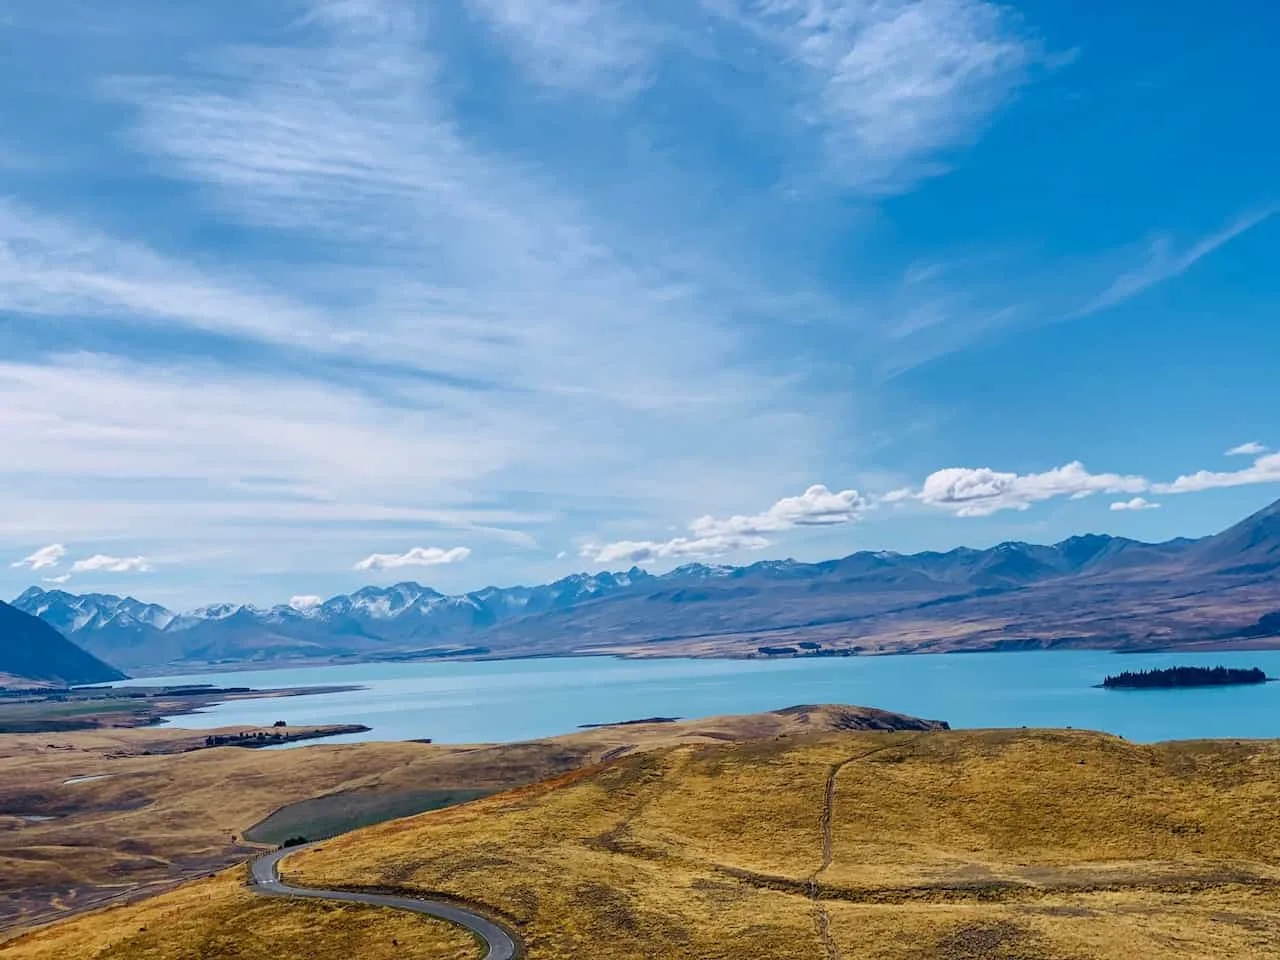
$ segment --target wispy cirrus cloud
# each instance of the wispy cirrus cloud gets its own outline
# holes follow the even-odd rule
[[[1038,43],[1009,9],[987,0],[703,0],[686,8],[632,4],[609,0],[468,0],[469,9],[491,28],[511,57],[539,84],[590,97],[627,98],[645,90],[655,78],[655,63],[662,55],[726,65],[738,75],[757,74],[775,112],[765,114],[760,96],[749,99],[753,123],[775,123],[780,144],[799,136],[794,162],[808,176],[817,168],[844,187],[871,193],[898,193],[923,178],[946,172],[948,153],[975,140],[991,118],[1028,79],[1030,67],[1041,58]]]
[[[613,0],[466,0],[471,12],[489,26],[514,60],[539,83],[547,87],[607,98],[627,98],[647,86],[652,78],[651,65],[660,43],[661,28],[643,15],[642,8]]]
[[[1228,449],[1225,453],[1226,456],[1257,456],[1262,455],[1268,452],[1268,448],[1264,445],[1255,441],[1251,441]]]
[[[360,15],[326,12],[310,19],[298,45],[280,48],[240,47],[219,51],[201,76],[116,78],[107,90],[136,111],[135,141],[177,178],[206,185],[231,217],[261,229],[303,235],[321,243],[322,261],[339,260],[339,273],[310,277],[311,292],[332,293],[348,307],[328,312],[346,350],[384,360],[412,358],[418,346],[427,371],[538,392],[578,389],[624,405],[662,389],[693,356],[663,358],[653,349],[654,337],[628,333],[626,321],[597,332],[587,319],[606,311],[667,334],[684,336],[706,348],[695,372],[708,387],[719,377],[713,360],[724,351],[715,323],[670,300],[663,279],[653,285],[600,241],[574,202],[533,171],[478,148],[462,136],[446,99],[436,91],[436,69],[421,9],[389,0],[362,5]]]
[[[397,412],[354,389],[250,372],[238,374],[197,364],[143,365],[96,354],[57,355],[44,364],[0,363],[0,423],[27,451],[22,463],[0,466],[1,474],[82,475],[85,458],[93,460],[98,477],[163,476],[241,485],[246,477],[283,477],[322,500],[362,489],[402,494],[415,483],[435,490],[505,464],[521,447],[497,422],[474,417],[449,387],[407,383]],[[444,422],[425,438],[419,405],[442,411]]]
[[[252,281],[218,257],[201,267],[77,221],[14,203],[0,209],[0,242],[10,240],[3,305],[29,318],[101,318],[235,338],[233,354],[264,364],[262,345],[279,347],[289,375],[223,363],[199,341],[169,343],[173,356],[130,361],[62,352],[0,369],[8,419],[39,439],[23,476],[46,470],[70,480],[91,448],[100,478],[149,477],[151,485],[208,484],[214,496],[188,487],[187,531],[224,541],[231,526],[292,525],[440,523],[528,546],[534,538],[509,524],[538,522],[538,510],[501,507],[505,485],[570,490],[585,459],[640,492],[654,487],[654,451],[670,437],[702,431],[713,438],[677,461],[683,471],[730,453],[765,458],[802,437],[752,429],[779,409],[774,381],[726,360],[739,346],[720,309],[698,301],[697,287],[675,283],[641,250],[616,250],[600,239],[581,204],[531,167],[482,149],[463,135],[447,99],[436,90],[436,60],[420,7],[370,0],[356,4],[321,4],[278,35],[280,45],[230,44],[199,49],[200,71],[109,77],[102,90],[134,118],[127,137],[153,171],[198,189],[205,216],[303,258],[254,264]],[[115,496],[98,516],[41,503],[35,484],[21,511],[0,520],[0,532],[88,522],[104,535],[119,535],[132,522],[143,539],[169,528],[163,503],[151,514]],[[246,490],[243,477],[283,477],[276,490]],[[648,484],[626,467],[647,462]],[[625,423],[627,444],[605,439]]]
[[[108,318],[152,325],[169,325],[324,351],[338,350],[337,331],[317,313],[281,297],[232,280],[215,278],[194,267],[67,217],[45,215],[14,200],[0,197],[0,309],[35,318],[57,317]]]
[[[1076,272],[1049,256],[1025,271],[1020,249],[943,249],[884,204],[966,162],[964,151],[1055,66],[1033,24],[991,0],[704,0],[691,4],[579,0],[468,0],[430,5],[404,0],[307,0],[193,12],[126,1],[89,31],[71,0],[25,10],[15,51],[75,68],[48,102],[93,149],[91,164],[29,125],[21,156],[60,159],[17,169],[0,207],[0,429],[24,458],[0,463],[0,540],[15,557],[58,539],[120,561],[147,556],[174,590],[240,577],[252,591],[275,575],[280,596],[350,588],[351,560],[377,544],[471,542],[478,554],[461,569],[492,580],[537,577],[538,545],[605,541],[618,559],[724,555],[767,548],[804,527],[850,523],[880,499],[819,488],[750,513],[817,476],[845,476],[864,489],[868,463],[885,376],[971,344],[981,333],[1102,309],[1173,278],[1266,218],[1249,214],[1197,239],[1182,221],[1174,238],[1080,254]],[[1045,474],[962,476],[902,495],[920,507],[977,517],[1122,485],[1070,465]],[[701,501],[716,489],[733,489],[732,509]],[[21,87],[24,67],[7,58],[0,75]],[[1143,226],[1124,223],[1097,236],[1126,237]],[[1037,225],[1014,231],[1034,248]],[[93,57],[74,46],[92,32]]]
[[[1156,234],[1145,246],[1143,255],[1139,263],[1119,275],[1100,293],[1072,312],[1068,318],[1082,317],[1113,307],[1142,293],[1153,287],[1182,275],[1200,261],[1233,240],[1269,220],[1277,210],[1270,207],[1242,214],[1217,231],[1201,237],[1181,249],[1177,247],[1173,238],[1166,233]]]
[[[1076,321],[1116,308],[1190,272],[1198,264],[1272,219],[1274,207],[1239,213],[1225,225],[1181,237],[1164,230],[1137,242],[1124,240],[1084,257],[1066,257],[1037,265],[1026,262],[1020,252],[1011,249],[959,254],[951,261],[938,260],[909,266],[886,314],[892,318],[874,351],[884,377],[894,377],[937,358],[958,352],[999,332]]]
[[[43,537],[124,543],[142,555],[197,555],[167,569],[190,570],[234,561],[248,571],[319,563],[340,570],[349,564],[342,554],[393,530],[463,530],[478,539],[525,551],[536,541],[529,531],[549,521],[545,511],[478,501],[476,479],[494,475],[527,457],[525,444],[540,434],[531,422],[520,428],[513,417],[480,416],[446,387],[409,382],[400,401],[389,406],[355,389],[247,371],[232,374],[203,364],[141,365],[96,355],[72,355],[37,364],[0,363],[0,430],[25,451],[23,459],[0,464],[5,509],[0,512],[0,539],[24,544]],[[332,558],[300,547],[319,538]],[[435,420],[425,420],[423,410],[436,410]]]
[[[205,187],[226,216],[254,229],[307,237],[321,256],[285,275],[309,295],[337,301],[317,311],[323,336],[334,330],[337,348],[357,357],[418,366],[423,373],[500,389],[499,397],[474,391],[477,406],[519,407],[530,417],[561,423],[567,414],[601,424],[611,419],[604,406],[645,417],[681,406],[680,416],[719,415],[771,390],[769,381],[727,360],[741,347],[722,307],[701,302],[696,288],[675,283],[647,250],[613,248],[580,201],[529,164],[517,164],[466,139],[438,85],[429,25],[416,5],[369,1],[356,16],[313,16],[296,47],[238,47],[218,51],[200,76],[118,78],[107,86],[112,96],[135,110],[134,142],[172,177]],[[687,348],[667,351],[662,344],[678,340]]]
[[[846,186],[874,193],[896,193],[924,178],[946,172],[948,152],[971,142],[1021,85],[1038,54],[1037,44],[1007,7],[980,0],[700,0],[707,10],[780,54],[781,71],[796,105],[795,121],[818,132],[829,172]]]
[[[373,554],[361,560],[354,565],[354,569],[360,571],[377,571],[410,567],[429,567],[452,564],[466,560],[471,554],[470,548],[456,547],[449,549],[415,547],[401,554]]]

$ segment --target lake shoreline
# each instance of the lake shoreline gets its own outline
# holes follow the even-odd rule
[[[48,733],[160,726],[180,717],[196,715],[230,702],[248,700],[279,700],[292,697],[308,697],[359,691],[360,686],[338,684],[264,688],[260,689],[215,684],[145,685],[123,681],[116,684],[0,694],[0,733]]]
[[[343,693],[226,702],[168,722],[195,729],[240,725],[359,723],[373,728],[370,734],[328,742],[432,740],[438,744],[522,741],[560,734],[590,724],[616,724],[619,719],[753,714],[793,703],[856,703],[913,716],[946,716],[955,728],[1077,728],[1109,732],[1139,742],[1195,739],[1280,737],[1280,690],[1273,683],[1249,687],[1182,689],[1159,697],[1115,697],[1096,687],[1099,678],[1118,670],[1187,664],[1265,667],[1268,675],[1280,675],[1280,652],[1127,655],[1121,662],[1108,651],[1024,651],[1022,656],[988,653],[924,657],[914,655],[760,660],[691,658],[629,659],[607,656],[353,665],[169,678],[168,682],[235,684],[266,688],[346,685],[360,689]]]
[[[342,657],[287,659],[267,663],[246,661],[172,664],[149,666],[143,679],[159,681],[171,677],[354,666],[447,663],[494,663],[578,659],[612,659],[640,661],[691,661],[768,662],[804,659],[870,659],[886,657],[935,657],[957,655],[1096,652],[1128,656],[1161,654],[1266,651],[1280,651],[1280,635],[1270,637],[1179,640],[1144,646],[1057,642],[1053,640],[999,640],[985,645],[953,649],[940,648],[878,649],[864,648],[805,650],[782,654],[767,654],[756,650],[742,653],[640,652],[630,648],[523,653],[475,653],[473,648],[454,655],[435,654],[423,657],[393,654],[377,657]],[[140,679],[131,678],[102,686],[125,686]],[[695,641],[700,637],[681,638]]]

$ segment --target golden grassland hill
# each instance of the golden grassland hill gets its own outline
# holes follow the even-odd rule
[[[85,916],[74,923],[46,928],[0,948],[5,960],[82,960],[309,960],[478,960],[481,953],[478,943],[464,931],[439,921],[366,906],[259,897],[246,887],[243,867],[191,883],[142,903]]]
[[[564,960],[589,955],[617,960],[854,957],[883,960],[984,958],[1218,960],[1280,956],[1280,742],[1264,741],[1133,744],[1108,735],[1066,731],[782,733],[749,743],[692,743],[633,755],[469,804],[339,837],[285,860],[286,877],[303,885],[428,891],[469,901],[507,919],[526,941],[529,960]]]
[[[53,734],[0,736],[0,929],[31,925],[114,900],[158,892],[182,880],[242,862],[260,849],[253,841],[276,845],[296,836],[316,837],[545,779],[635,751],[665,748],[673,744],[757,739],[814,729],[920,727],[923,721],[868,709],[809,707],[745,717],[716,718],[696,722],[605,727],[554,738],[507,745],[452,746],[417,743],[323,744],[269,752],[231,747],[182,752],[220,731],[186,731],[169,728],[125,729]]]

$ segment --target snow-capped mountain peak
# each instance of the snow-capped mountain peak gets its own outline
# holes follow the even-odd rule
[[[306,596],[306,604],[288,603],[265,608],[234,602],[212,603],[181,614],[154,604],[103,594],[76,595],[60,590],[28,589],[15,602],[15,606],[39,617],[86,647],[130,668],[149,650],[178,651],[162,662],[181,660],[189,649],[196,658],[224,658],[218,651],[256,644],[271,649],[308,651],[305,655],[353,649],[418,649],[522,616],[547,612],[598,599],[655,578],[637,567],[626,572],[579,573],[552,583],[531,587],[489,587],[466,594],[449,595],[411,581],[385,586],[370,586],[323,600]]]
[[[188,614],[189,617],[202,620],[223,620],[233,616],[246,608],[242,605],[231,603],[216,603],[195,609]]]

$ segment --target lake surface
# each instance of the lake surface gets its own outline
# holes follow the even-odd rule
[[[797,704],[841,703],[871,706],[949,722],[955,728],[1021,727],[1073,727],[1108,731],[1142,743],[1168,739],[1280,737],[1280,684],[1170,690],[1103,690],[1095,687],[1108,673],[1181,664],[1263,668],[1271,676],[1280,676],[1280,652],[1126,655],[1089,651],[1064,651],[803,659],[768,661],[729,660],[574,658],[474,662],[435,662],[351,665],[135,679],[122,685],[197,683],[258,688],[360,683],[365,690],[267,700],[232,701],[171,721],[178,726],[201,729],[240,724],[268,725],[279,719],[292,724],[357,723],[373,728],[370,733],[333,738],[325,742],[430,738],[443,743],[514,741],[571,732],[583,724],[614,722],[656,716],[691,718],[770,710]]]

